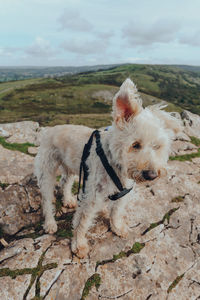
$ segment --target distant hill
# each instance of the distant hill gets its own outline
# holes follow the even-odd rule
[[[68,74],[68,75],[83,72],[91,71],[95,71],[101,69],[106,69],[117,65],[95,65],[97,66],[93,66],[67,67],[0,67],[0,82],[4,82],[17,80],[21,80],[35,78],[39,78],[43,77],[46,78],[50,78],[58,76],[62,76]]]
[[[68,123],[83,124],[95,127],[103,126],[111,122],[110,113],[112,104],[111,99],[125,79],[129,77],[136,83],[144,103],[144,105],[154,104],[164,100],[169,104],[167,110],[181,112],[184,108],[200,115],[200,76],[199,67],[185,66],[149,65],[128,64],[126,65],[110,66],[98,66],[101,70],[94,71],[97,65],[85,72],[69,74],[52,78],[48,78],[32,79],[0,83],[0,123],[28,120],[38,121],[43,125],[51,125]]]
[[[174,65],[177,67],[181,68],[181,69],[189,71],[194,72],[200,73],[200,66],[196,66],[184,65]]]
[[[137,85],[140,92],[160,98],[183,108],[183,109],[187,109],[195,113],[200,114],[200,67],[186,66],[151,65],[127,64],[129,65],[122,65],[111,69],[85,74],[79,74],[71,76],[65,76],[58,79],[59,80],[66,84],[80,85],[85,84],[105,84],[117,86],[120,86],[123,81],[129,76]]]

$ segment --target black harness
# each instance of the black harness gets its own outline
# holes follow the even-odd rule
[[[113,201],[115,201],[122,197],[128,193],[132,190],[132,187],[128,189],[123,187],[119,178],[116,173],[112,167],[109,163],[102,147],[101,141],[100,138],[100,133],[98,130],[94,130],[89,139],[87,144],[85,144],[83,151],[80,165],[79,182],[77,199],[79,200],[78,196],[79,194],[81,184],[82,170],[83,172],[83,181],[82,190],[84,194],[85,192],[85,185],[89,175],[89,169],[86,163],[87,158],[89,157],[91,146],[92,146],[93,138],[95,135],[96,141],[96,152],[109,176],[117,188],[118,188],[119,192],[112,195],[109,195],[108,198]]]

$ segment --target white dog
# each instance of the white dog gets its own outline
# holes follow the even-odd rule
[[[147,180],[152,180],[165,174],[171,143],[174,133],[179,131],[181,127],[178,120],[173,117],[168,113],[161,110],[162,107],[154,106],[143,108],[141,99],[133,82],[128,78],[122,85],[119,91],[115,96],[113,102],[113,112],[112,110],[113,122],[111,128],[107,131],[101,131],[100,136],[103,149],[110,165],[116,173],[123,186],[128,189],[134,187],[122,197],[114,202],[110,214],[110,222],[112,231],[122,237],[126,237],[128,233],[128,227],[125,221],[125,207],[135,198],[134,189],[135,183]],[[62,126],[56,126],[48,130],[42,140],[40,148],[35,160],[35,171],[42,194],[43,203],[43,211],[45,219],[44,227],[46,232],[53,233],[57,231],[57,225],[54,218],[54,211],[52,202],[57,168],[61,165],[66,179],[64,189],[64,199],[63,204],[71,208],[77,205],[76,200],[71,193],[71,188],[74,180],[74,176],[79,173],[80,165],[83,149],[94,129],[83,126],[67,125]],[[75,213],[73,221],[74,234],[72,242],[72,251],[82,258],[86,256],[89,250],[86,237],[85,236],[98,213],[104,209],[106,202],[110,201],[107,196],[120,192],[108,174],[95,150],[96,148],[96,141],[94,136],[89,156],[86,161],[88,169],[88,176],[85,186],[85,191],[79,194],[80,202]]]

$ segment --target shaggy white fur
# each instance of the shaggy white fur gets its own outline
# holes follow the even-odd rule
[[[162,175],[166,174],[166,168],[170,150],[171,141],[175,133],[182,129],[179,121],[169,114],[161,110],[160,105],[142,108],[142,101],[133,82],[128,78],[122,85],[119,91],[115,96],[113,102],[113,123],[111,128],[107,131],[101,131],[101,140],[104,150],[109,162],[115,170],[121,181],[124,187],[129,188],[139,182],[147,180],[152,180]],[[80,162],[84,146],[93,130],[84,126],[66,125],[53,127],[46,132],[35,160],[35,171],[42,194],[43,203],[43,211],[45,219],[44,227],[47,233],[54,233],[57,229],[57,225],[54,218],[54,210],[52,204],[56,173],[57,168],[61,165],[64,174],[62,181],[64,185],[64,199],[63,204],[69,207],[73,207],[77,206],[76,200],[71,193],[71,189],[75,175],[79,173]],[[90,155],[87,160],[87,164],[89,168],[89,175],[86,185],[85,193],[79,196],[81,200],[76,210],[73,221],[74,235],[71,246],[74,253],[78,256],[82,258],[86,256],[89,250],[85,235],[99,212],[104,210],[105,205],[110,201],[107,196],[118,192],[116,187],[109,177],[100,160],[95,151],[95,142],[93,142]],[[137,197],[134,188],[130,192],[116,202],[112,203],[110,213],[110,222],[112,231],[122,237],[127,237],[129,229],[126,223],[125,212],[125,207]]]

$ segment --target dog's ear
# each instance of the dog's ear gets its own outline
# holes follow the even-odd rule
[[[125,122],[129,122],[132,118],[139,114],[142,110],[142,101],[139,95],[136,86],[128,77],[121,86],[119,91],[115,96],[113,100],[113,110],[112,115],[115,123],[118,127],[122,127]]]
[[[181,119],[179,119],[173,116],[172,113],[171,113],[161,110],[167,106],[166,104],[163,105],[162,103],[160,104],[153,105],[148,107],[156,117],[157,117],[164,123],[164,127],[167,129],[171,130],[175,134],[179,133],[179,132],[183,131],[183,127],[181,121]]]

